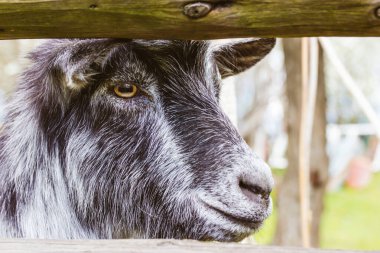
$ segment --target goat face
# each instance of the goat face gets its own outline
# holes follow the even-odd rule
[[[46,182],[54,192],[50,195],[64,196],[70,201],[65,212],[76,218],[76,225],[96,238],[184,238],[204,240],[236,241],[242,239],[258,227],[271,212],[270,193],[272,186],[272,180],[268,166],[251,152],[218,104],[218,100],[221,78],[238,73],[253,65],[267,54],[274,45],[274,39],[251,39],[222,43],[195,41],[157,41],[100,39],[96,40],[57,40],[47,42],[31,55],[34,65],[24,75],[24,80],[14,100],[28,104],[28,113],[36,119],[37,134],[41,135],[39,156],[31,159],[55,161],[54,169],[44,168],[52,179]],[[55,187],[57,181],[64,182],[65,187]],[[17,121],[12,113],[8,118],[11,123]],[[48,218],[39,220],[35,224],[50,222]],[[37,178],[29,193],[39,195],[32,190],[38,182]],[[72,238],[79,237],[68,232],[65,237]],[[46,206],[55,205],[45,199]],[[28,205],[29,200],[23,200],[24,206]],[[51,206],[50,213],[58,209]],[[35,212],[44,212],[34,207]],[[47,233],[42,237],[53,237]],[[30,167],[25,170],[36,171]]]

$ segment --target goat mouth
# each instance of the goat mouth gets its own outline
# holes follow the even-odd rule
[[[217,213],[222,217],[227,220],[233,224],[236,224],[249,229],[252,230],[257,230],[263,223],[264,219],[260,219],[260,220],[235,215],[213,206],[204,202],[203,203],[207,208],[212,210]]]

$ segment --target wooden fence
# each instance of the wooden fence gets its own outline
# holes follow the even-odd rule
[[[8,253],[42,253],[46,252],[53,253],[74,252],[72,253],[84,252],[88,253],[92,252],[97,253],[120,253],[124,252],[133,253],[188,253],[192,252],[199,253],[307,253],[359,253],[359,251],[320,250],[314,249],[293,248],[256,246],[246,244],[228,243],[221,243],[201,242],[186,240],[82,240],[65,241],[43,240],[2,240],[0,243],[0,252]]]
[[[380,0],[209,0],[202,2],[192,2],[188,0],[16,0],[0,0],[0,39],[71,37],[115,37],[157,39],[213,39],[217,38],[262,36],[279,37],[325,36],[380,36]]]

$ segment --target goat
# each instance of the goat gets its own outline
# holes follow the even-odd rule
[[[257,230],[270,213],[272,204],[269,196],[273,183],[269,167],[250,150],[222,110],[218,101],[221,79],[243,71],[263,58],[274,47],[275,39],[244,39],[227,42],[102,39],[64,39],[48,41],[30,54],[31,64],[21,77],[19,87],[10,101],[4,126],[0,134],[0,237],[65,239],[118,238],[167,238],[230,241],[238,241]]]

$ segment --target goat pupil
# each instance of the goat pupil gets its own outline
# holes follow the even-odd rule
[[[122,93],[132,93],[133,91],[133,87],[131,86],[121,86],[123,87],[119,87],[119,91]]]

